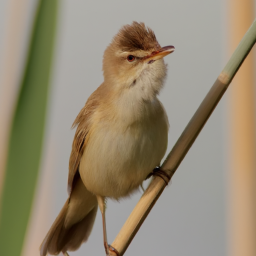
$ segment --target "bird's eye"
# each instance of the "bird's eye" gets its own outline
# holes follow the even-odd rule
[[[133,62],[135,59],[136,58],[132,55],[129,55],[127,58],[127,59],[129,62]]]

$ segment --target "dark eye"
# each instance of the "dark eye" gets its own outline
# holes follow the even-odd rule
[[[129,62],[133,62],[135,59],[136,58],[132,55],[129,55],[127,58],[127,59]]]

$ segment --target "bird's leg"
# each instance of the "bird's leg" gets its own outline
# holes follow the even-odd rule
[[[106,222],[105,215],[106,206],[105,202],[105,198],[100,196],[97,196],[97,199],[98,203],[102,216],[103,232],[103,237],[104,245],[106,253],[106,255],[109,255],[109,248],[107,240]]]
[[[119,254],[117,250],[108,244],[107,239],[106,221],[105,216],[106,205],[105,201],[105,197],[97,196],[96,195],[98,203],[102,216],[103,230],[103,238],[105,250],[106,251],[106,255],[108,256],[112,255],[119,256]]]

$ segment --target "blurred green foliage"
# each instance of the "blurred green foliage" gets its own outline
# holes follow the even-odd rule
[[[32,205],[40,164],[45,126],[48,93],[49,89],[51,68],[56,26],[58,6],[58,0],[39,0],[37,12],[35,16],[28,55],[23,78],[21,82],[20,92],[12,125],[8,152],[8,156],[3,191],[1,201],[0,224],[0,255],[7,256],[20,256]]]

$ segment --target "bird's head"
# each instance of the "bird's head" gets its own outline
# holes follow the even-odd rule
[[[111,43],[107,48],[104,54],[103,64],[104,78],[105,82],[122,90],[125,88],[137,87],[138,90],[144,91],[143,98],[150,98],[158,93],[162,86],[166,75],[166,66],[163,60],[163,57],[173,52],[175,47],[171,46],[161,47],[158,42],[154,33],[150,28],[146,27],[144,23],[133,22],[132,24],[123,26],[118,33],[114,37]]]

